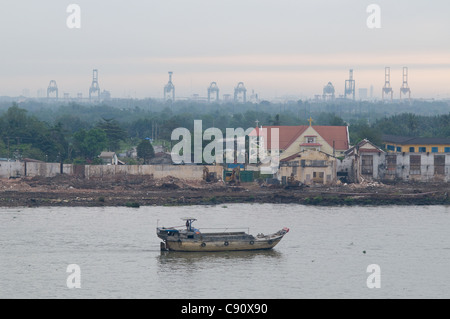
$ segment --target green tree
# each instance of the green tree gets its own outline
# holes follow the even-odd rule
[[[77,153],[80,157],[92,160],[107,148],[107,142],[108,142],[106,134],[102,129],[95,128],[88,131],[84,130],[81,130],[74,134],[74,146]]]
[[[109,151],[115,151],[119,150],[120,146],[120,141],[125,141],[127,137],[127,132],[122,128],[118,122],[112,119],[107,119],[103,118],[103,121],[99,122],[96,127],[102,130],[106,133],[107,139],[107,146]]]
[[[341,118],[337,116],[333,116],[330,120],[329,125],[332,126],[347,126],[347,123]]]
[[[368,125],[366,120],[360,120],[359,121],[352,123],[349,127],[350,142],[354,145],[364,139],[367,139],[379,146],[381,146],[382,140],[382,132]]]
[[[144,162],[144,164],[147,164],[150,159],[154,157],[155,153],[154,152],[153,146],[151,144],[149,140],[145,139],[138,144],[137,149],[137,154],[138,158],[142,158]]]
[[[0,138],[0,157],[3,158],[9,158],[10,156],[9,150],[8,147],[4,141],[3,138]],[[1,133],[0,135],[1,137]]]
[[[17,104],[13,104],[0,118],[0,137],[8,150],[1,152],[8,157],[13,156],[17,158],[27,157],[47,161],[59,161],[65,158],[66,141],[65,137],[62,133],[60,124],[52,127],[45,122],[39,120],[33,116],[28,116],[26,110],[19,108]]]
[[[139,138],[152,137],[152,132],[154,132],[156,127],[152,127],[156,124],[156,120],[153,118],[141,118],[131,122],[128,126],[128,133],[130,137],[135,137]]]

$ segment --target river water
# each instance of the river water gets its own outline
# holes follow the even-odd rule
[[[450,298],[450,207],[439,206],[415,207],[310,207],[297,205],[249,204],[234,204],[213,206],[118,208],[0,208],[0,298],[234,298]],[[197,228],[250,227],[250,234],[275,232],[286,226],[291,230],[273,250],[264,252],[185,253],[160,252],[158,239],[155,233],[156,226],[184,225],[180,217],[194,217],[199,220],[194,224]],[[72,274],[66,271],[70,264],[79,265],[81,289],[67,288],[67,279]],[[371,274],[366,267],[373,264],[379,265],[379,275],[375,280],[381,288],[368,289],[367,280]]]

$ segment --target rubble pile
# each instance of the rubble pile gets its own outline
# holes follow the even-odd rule
[[[354,189],[359,188],[373,188],[386,187],[386,185],[380,182],[376,182],[362,181],[361,183],[357,184],[350,184],[348,185],[349,187]]]

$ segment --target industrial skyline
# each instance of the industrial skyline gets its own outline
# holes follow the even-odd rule
[[[220,88],[217,82],[213,81],[205,91],[206,95],[202,95],[195,93],[188,97],[180,97],[175,95],[175,86],[172,80],[174,72],[168,71],[169,78],[167,84],[164,85],[162,97],[155,97],[170,102],[187,99],[198,100],[202,100],[209,103],[222,102],[232,102],[238,103],[255,102],[260,102],[259,94],[252,90],[251,95],[247,97],[247,89],[244,82],[239,82],[234,88],[234,94],[226,93],[220,96]],[[350,68],[347,80],[346,78],[343,92],[336,91],[335,86],[332,82],[328,82],[323,88],[323,94],[314,94],[314,100],[319,101],[332,101],[337,98],[351,100],[375,100],[379,99],[374,95],[373,89],[373,85],[370,86],[370,95],[368,94],[369,88],[358,88],[358,99],[356,94],[357,88],[356,81],[354,77],[354,70]],[[98,69],[93,69],[92,82],[89,88],[89,98],[83,99],[83,92],[76,93],[76,98],[68,93],[64,93],[64,99],[94,102],[111,98],[111,93],[106,90],[101,91],[98,78]],[[409,85],[408,74],[408,67],[402,67],[402,82],[397,99],[401,100],[406,98],[411,102],[411,89]],[[385,82],[382,91],[381,100],[385,101],[389,100],[394,101],[394,89],[391,84],[390,76],[391,72],[391,67],[385,67]],[[46,91],[46,98],[49,100],[58,100],[60,96],[58,86],[56,81],[51,79]],[[30,92],[20,96],[43,98],[46,90],[42,89],[37,92],[36,96],[32,96]]]
[[[110,91],[113,97],[164,98],[161,86],[167,83],[167,72],[172,71],[176,76],[175,84],[177,97],[207,96],[207,87],[215,81],[222,94],[233,94],[238,82],[243,82],[249,93],[253,90],[263,99],[287,96],[314,98],[329,81],[334,85],[336,96],[345,94],[345,80],[349,80],[349,70],[354,69],[356,100],[360,89],[373,87],[373,96],[381,100],[384,81],[382,73],[386,66],[391,68],[391,84],[394,90],[394,99],[399,98],[403,68],[408,66],[409,80],[413,98],[450,99],[450,42],[445,40],[450,38],[449,1],[435,0],[432,5],[422,0],[375,1],[381,8],[381,29],[369,29],[365,23],[369,15],[365,10],[372,2],[353,0],[304,2],[289,0],[208,1],[204,0],[142,1],[76,1],[81,8],[81,28],[69,29],[66,24],[68,3],[55,0],[40,2],[23,0],[3,5],[0,11],[0,40],[3,48],[0,53],[0,96],[18,96],[26,92],[33,96],[46,91],[50,80],[56,80],[59,90],[59,99],[66,95],[88,97],[90,81],[85,76],[97,68],[101,73],[100,86]]]

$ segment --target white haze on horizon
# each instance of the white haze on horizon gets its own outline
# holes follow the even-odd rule
[[[18,96],[27,88],[33,97],[38,90],[45,90],[52,79],[57,81],[61,97],[64,91],[74,97],[80,91],[86,98],[92,78],[92,69],[98,69],[100,88],[110,91],[113,97],[162,97],[162,89],[168,78],[167,71],[173,71],[177,97],[188,97],[195,93],[205,97],[210,82],[217,81],[221,94],[232,94],[237,82],[244,82],[250,95],[253,89],[262,98],[269,99],[286,95],[310,98],[322,92],[322,88],[330,81],[335,85],[337,95],[342,94],[349,69],[354,69],[357,89],[374,87],[374,97],[380,97],[384,79],[384,66],[391,66],[391,84],[397,97],[402,81],[402,66],[409,66],[409,83],[414,98],[450,98],[450,21],[448,17],[450,2],[443,0],[428,2],[422,0],[372,1],[348,0],[331,1],[265,0],[189,0],[80,1],[66,2],[58,0],[37,1],[19,0],[0,4],[0,95]],[[66,8],[72,2],[81,6],[81,29],[69,29],[66,25]],[[381,6],[381,29],[368,29],[366,23],[368,15],[366,8],[372,2]]]

